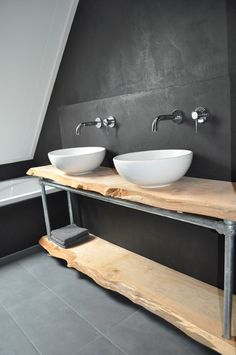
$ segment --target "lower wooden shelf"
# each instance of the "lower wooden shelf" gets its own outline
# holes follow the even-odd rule
[[[223,291],[219,289],[202,282],[157,263],[97,237],[91,235],[90,239],[86,242],[73,248],[67,249],[60,248],[46,237],[42,237],[39,242],[41,246],[47,250],[51,255],[66,260],[68,267],[72,267],[91,277],[94,281],[103,287],[120,293],[128,298],[135,303],[140,305],[169,322],[197,341],[217,351],[222,354],[236,354],[236,340],[235,336],[232,340],[227,340],[222,337],[223,331]],[[233,320],[233,334],[235,334],[236,308],[236,298],[234,295]]]

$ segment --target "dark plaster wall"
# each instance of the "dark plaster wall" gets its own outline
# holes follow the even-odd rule
[[[220,84],[223,95],[220,104],[226,108],[226,112],[220,116],[220,121],[229,124],[229,85],[227,81],[228,60],[227,45],[227,34],[225,1],[221,0],[190,1],[158,0],[130,0],[126,1],[112,0],[80,0],[70,35],[57,78],[35,157],[36,162],[47,162],[47,151],[61,147],[58,120],[58,107],[101,98],[148,91],[154,89],[162,90],[161,96],[169,110],[184,104],[173,97],[178,94],[180,88],[185,85],[190,85],[187,89],[193,100],[185,100],[184,107],[187,115],[199,104],[210,105],[200,90],[196,90],[197,83],[207,83],[213,79],[222,77],[226,78],[225,82],[216,82],[215,87]],[[143,119],[147,128],[154,115],[158,114],[160,110],[158,98],[150,105],[153,111],[146,113]],[[230,140],[225,141],[225,159],[230,161]],[[173,96],[171,104],[167,91],[171,90]],[[230,178],[228,163],[228,171],[224,172],[226,178]],[[213,101],[211,109],[216,114]],[[136,130],[141,132],[141,127],[136,126]],[[95,117],[82,117],[87,120]],[[195,88],[191,91],[192,82]]]
[[[79,197],[79,201],[81,213],[79,222],[88,227],[91,232],[109,241],[174,269],[211,284],[223,287],[223,257],[224,239],[215,232],[202,228],[151,215],[150,214],[112,205],[106,203]]]
[[[0,165],[0,181],[3,180],[15,178],[20,177],[25,175],[27,171],[33,164],[33,160],[26,160],[28,161],[23,161],[14,163],[4,164]]]
[[[228,47],[229,69],[230,80],[231,102],[231,143],[232,161],[231,166],[232,164],[232,180],[236,182],[236,139],[235,141],[236,133],[236,47],[235,43],[236,35],[236,21],[235,23],[236,15],[236,5],[234,0],[227,0],[227,11],[228,17],[227,15],[228,35]]]
[[[31,199],[8,205],[0,208],[0,258],[5,256],[27,248],[36,244],[37,244],[40,237],[46,234],[41,199],[42,198],[39,197]],[[62,226],[68,223],[68,215],[66,207],[66,194],[63,192],[59,192],[48,195],[47,199],[50,216],[51,227],[54,229]]]
[[[106,164],[112,166],[112,157],[117,154],[133,151],[151,149],[185,148],[193,150],[194,154],[193,164],[188,174],[194,176],[207,178],[230,179],[231,170],[230,149],[230,105],[229,80],[226,76],[179,86],[172,86],[165,89],[154,89],[150,91],[102,99],[66,106],[59,110],[61,133],[63,147],[94,145],[104,146],[108,149]],[[199,127],[199,134],[195,133],[192,119],[188,116],[183,124],[177,125],[170,121],[160,122],[157,133],[152,133],[151,128],[152,121],[157,114],[164,113],[169,113],[175,108],[183,109],[188,115],[192,108],[200,104],[207,106],[214,115],[207,125]],[[76,136],[75,129],[78,123],[84,120],[93,120],[98,116],[102,118],[108,117],[110,115],[116,116],[118,127],[107,132],[105,128],[87,127],[83,128],[80,136]],[[227,105],[222,107],[222,101]]]
[[[194,161],[189,175],[231,180],[231,151],[232,147],[231,134],[231,79],[229,75],[228,28],[228,4],[222,0],[108,0],[80,0],[78,8],[51,98],[35,156],[35,164],[47,164],[47,151],[63,147],[97,144],[106,146],[108,150],[106,165],[110,165],[113,154],[137,150],[178,147],[187,148],[194,150]],[[113,242],[207,282],[222,286],[223,239],[214,232],[133,211],[83,198],[80,201],[82,222],[93,232]],[[94,119],[99,114],[102,118],[111,114],[115,116],[120,127],[107,135],[105,131],[92,127],[84,129],[80,137],[75,136],[75,125],[82,121]],[[160,113],[169,113],[175,108],[183,109],[188,117],[182,126],[177,126],[170,122],[162,122],[158,134],[152,134],[150,129],[153,118]],[[190,117],[190,113],[198,105],[208,106],[214,118],[205,126],[201,126],[196,136]]]

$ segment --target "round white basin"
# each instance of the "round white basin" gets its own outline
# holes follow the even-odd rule
[[[178,180],[185,175],[191,164],[193,155],[192,151],[175,149],[171,149],[167,150],[153,150],[130,153],[119,155],[113,158],[114,165],[118,173],[123,177],[129,181],[142,187],[151,188],[164,187]]]
[[[87,173],[99,167],[103,160],[105,156],[106,149],[103,147],[79,147],[75,148],[62,149],[49,152],[48,155],[50,161],[53,166],[61,170],[67,174],[72,175],[78,175]]]

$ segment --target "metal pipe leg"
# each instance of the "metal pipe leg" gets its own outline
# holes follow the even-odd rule
[[[227,233],[225,233],[225,253],[224,276],[224,338],[229,339],[231,338],[232,321],[232,317],[233,285],[233,277],[234,271],[233,273],[234,263],[234,249],[235,227],[235,223],[230,221],[225,221],[226,226],[227,230]]]
[[[41,193],[43,209],[45,222],[48,239],[50,239],[51,235],[51,230],[49,217],[47,205],[46,195],[46,191],[45,186],[43,182],[44,181],[40,181],[41,189]]]
[[[73,224],[74,224],[73,210],[72,205],[71,194],[68,190],[67,192],[67,196],[68,204],[69,215],[70,223]]]

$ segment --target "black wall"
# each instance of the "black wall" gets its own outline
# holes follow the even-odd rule
[[[111,165],[111,159],[114,154],[145,149],[172,148],[186,148],[194,150],[194,161],[189,174],[195,176],[231,180],[233,168],[233,138],[231,134],[233,103],[233,71],[229,69],[229,60],[233,60],[234,51],[227,46],[235,46],[229,33],[234,25],[229,13],[235,6],[232,1],[212,0],[80,0],[78,8],[51,98],[37,149],[34,163],[39,165],[47,163],[47,151],[63,147],[90,145],[104,145],[108,150],[106,165]],[[207,282],[222,286],[223,238],[211,231],[201,228],[160,218],[95,201],[81,198],[80,202],[82,222],[93,232],[120,245]],[[79,138],[75,134],[75,125],[84,120],[94,120],[96,116],[106,117],[114,114],[120,126],[117,130],[110,130],[109,136],[104,129],[99,130],[93,127],[85,128]],[[187,118],[183,125],[177,126],[170,122],[161,122],[160,129],[156,135],[150,131],[152,119],[158,114],[171,112],[175,107],[185,111]],[[199,134],[195,134],[190,112],[200,105],[207,107],[213,116],[207,125],[199,127]]]
[[[194,153],[193,163],[188,174],[193,176],[231,180],[230,139],[230,106],[229,79],[220,77],[203,81],[161,89],[154,89],[150,91],[85,102],[60,108],[58,113],[61,130],[62,143],[63,147],[93,145],[104,146],[108,149],[106,165],[112,165],[112,157],[116,154],[140,150],[156,149],[181,148],[191,149]],[[102,118],[108,117],[110,115],[116,116],[118,127],[107,132],[105,128],[87,127],[83,128],[80,136],[76,136],[75,128],[80,121],[93,120],[98,116]],[[152,121],[157,114],[164,113],[170,113],[176,107],[185,111],[188,116],[183,124],[178,125],[170,121],[160,122],[157,133],[152,133],[151,128]],[[214,117],[205,126],[199,126],[198,134],[195,133],[193,121],[188,115],[196,106],[201,104],[208,107],[210,111],[214,113]]]
[[[201,162],[194,171],[195,175],[204,175],[205,167],[209,167],[207,176],[230,179],[231,175],[230,106],[230,90],[228,70],[227,29],[226,2],[222,0],[182,0],[177,2],[173,0],[130,0],[126,1],[112,0],[80,0],[78,9],[57,78],[35,158],[38,163],[47,162],[47,152],[61,146],[58,117],[58,107],[82,102],[122,95],[139,93],[139,96],[115,98],[111,107],[105,102],[93,110],[87,104],[87,110],[74,115],[74,122],[69,122],[67,127],[63,126],[64,139],[70,134],[72,138],[70,144],[83,144],[88,140],[98,140],[102,133],[91,129],[80,138],[74,136],[74,124],[84,120],[94,119],[97,115],[114,114],[120,123],[119,135],[116,141],[103,136],[102,142],[115,153],[120,152],[120,146],[127,151],[150,147],[157,148],[169,145],[177,133],[179,146],[188,145],[194,140],[195,165],[201,154]],[[153,136],[150,130],[152,120],[158,113],[170,113],[176,107],[184,110],[189,119],[182,127],[176,127],[170,122],[164,122],[160,134]],[[206,105],[215,117],[207,127],[201,127],[198,137],[194,134],[193,123],[189,117],[192,110],[199,105]],[[132,125],[132,140],[126,139],[125,132],[129,129]],[[205,160],[204,170],[201,164]],[[114,110],[116,102],[118,107]],[[189,138],[189,143],[184,141]]]
[[[231,142],[232,164],[232,180],[236,182],[236,143],[235,139],[236,135],[236,119],[235,121],[236,114],[236,47],[235,43],[236,35],[236,26],[235,22],[236,16],[236,5],[234,0],[228,0],[227,2],[228,36],[228,53],[229,73],[230,79],[231,101]]]
[[[15,178],[20,177],[25,175],[27,171],[33,164],[33,160],[28,160],[26,161],[18,162],[14,163],[4,164],[0,165],[0,181],[3,180]]]
[[[37,244],[40,237],[46,234],[43,213],[42,203],[40,197],[35,197],[37,198],[30,199],[16,203],[4,206],[0,208],[0,258],[27,248]],[[63,192],[48,194],[47,199],[50,216],[51,229],[58,228],[68,223],[68,214],[66,206],[66,194]]]

